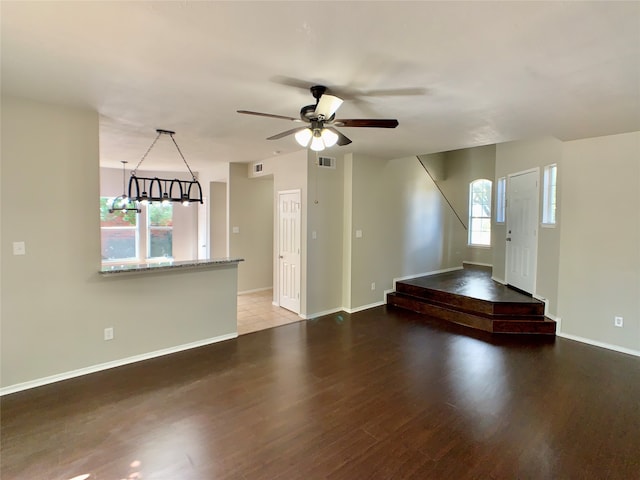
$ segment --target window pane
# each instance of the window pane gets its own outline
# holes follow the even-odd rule
[[[472,217],[481,217],[486,216],[484,212],[485,212],[485,210],[484,206],[476,203],[472,205]]]
[[[173,208],[173,204],[152,203],[148,207],[148,248],[147,257],[150,258],[162,257],[173,258],[172,244]]]
[[[101,242],[101,254],[102,260],[111,260],[134,259],[138,257],[137,246],[138,246],[137,237],[138,233],[137,224],[137,212],[133,211],[128,211],[124,212],[117,210],[109,213],[109,209],[112,204],[113,198],[107,197],[100,197]]]
[[[101,228],[102,260],[107,260],[128,259],[137,257],[136,248],[136,236],[137,230],[134,228],[114,228]]]
[[[472,245],[490,245],[490,240],[491,232],[490,228],[491,222],[491,190],[492,182],[485,179],[480,179],[470,183],[469,224],[469,243]]]
[[[149,257],[172,257],[172,229],[159,227],[149,227]]]
[[[133,211],[122,212],[121,210],[116,210],[112,213],[108,212],[114,198],[104,197],[100,197],[100,211],[101,227],[109,227],[113,226],[122,227],[135,227],[137,224],[137,212]]]
[[[166,205],[153,203],[148,205],[149,211],[149,227],[157,226],[161,226],[168,227],[172,226],[172,221],[173,205],[171,204]]]
[[[556,164],[545,166],[543,181],[544,181],[543,188],[543,205],[542,220],[543,224],[551,225],[556,223],[556,194],[557,168]]]
[[[505,223],[505,207],[506,193],[505,189],[506,183],[506,179],[507,178],[503,177],[498,180],[496,196],[496,223]]]

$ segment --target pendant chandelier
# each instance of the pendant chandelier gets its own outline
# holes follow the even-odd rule
[[[123,193],[117,197],[114,198],[109,209],[109,213],[114,213],[115,210],[119,210],[123,213],[126,213],[128,211],[135,211],[140,214],[141,210],[138,204],[135,200],[131,199],[129,195],[125,192],[125,167],[128,162],[126,161],[121,161],[122,165],[122,189]]]
[[[136,210],[140,212],[139,204],[146,205],[152,202],[160,202],[165,205],[175,202],[179,202],[186,206],[195,203],[203,204],[202,188],[188,164],[173,136],[176,132],[157,128],[157,136],[131,173],[128,188],[128,194],[124,193],[113,201],[110,211],[118,210]],[[137,170],[153,148],[158,140],[163,134],[170,137],[191,176],[191,180],[182,180],[175,178],[171,179],[155,177],[143,177],[137,175]],[[124,165],[128,162],[123,162],[123,192],[124,190]]]

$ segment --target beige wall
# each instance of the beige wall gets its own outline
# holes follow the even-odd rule
[[[344,173],[344,159],[335,151],[323,152],[323,156],[330,156],[336,158],[336,169],[318,167],[315,152],[309,152],[308,165],[308,194],[307,203],[308,207],[307,234],[307,298],[306,315],[312,317],[321,313],[342,308],[342,299],[343,231],[344,197],[343,193]]]
[[[492,197],[495,198],[495,167],[496,145],[463,149],[419,157],[427,166],[434,170],[432,176],[460,218],[467,229],[469,221],[469,190],[471,182],[478,179],[487,179],[492,181]],[[467,245],[465,249],[464,260],[470,262],[491,265],[493,261],[492,247],[482,247],[468,246],[468,229],[461,231],[465,236],[464,241]]]
[[[208,270],[126,275],[105,278],[97,273],[100,267],[98,121],[96,112],[2,97],[1,255],[1,383],[4,387],[163,350],[234,335],[236,331],[236,267],[228,267]],[[25,241],[27,255],[17,257],[11,253],[14,241]],[[115,338],[111,341],[103,341],[104,327],[115,327]]]
[[[208,209],[208,233],[200,231],[202,241],[207,239],[209,247],[206,253],[209,258],[224,258],[229,256],[228,249],[227,220],[228,222],[228,204],[227,187],[229,172],[229,166],[228,162],[212,161],[205,167],[200,167],[197,175],[203,189],[203,193],[208,199],[209,204]],[[199,226],[199,231],[203,227]]]
[[[342,248],[342,304],[344,308],[351,308],[352,304],[351,291],[352,277],[353,249],[353,213],[353,165],[354,161],[352,152],[343,156],[343,206],[344,210],[342,220],[342,229],[343,233]]]
[[[562,169],[558,177],[562,189],[561,208],[561,233],[558,312],[561,317],[563,333],[632,350],[640,355],[640,132],[565,142]],[[614,327],[614,316],[623,316],[624,328]]]
[[[550,137],[538,139],[505,143],[496,145],[496,163],[494,184],[501,177],[507,177],[511,174],[535,168],[539,169],[539,185],[541,185],[543,167],[554,163],[558,164],[558,177],[564,175],[562,162],[563,146],[561,141]],[[557,315],[558,297],[558,269],[560,242],[560,233],[562,226],[562,186],[559,184],[557,193],[559,209],[557,213],[558,223],[555,228],[538,227],[538,256],[535,295],[548,301],[548,314]],[[493,222],[492,226],[493,262],[493,277],[501,281],[505,281],[506,249],[506,225],[497,225]],[[539,213],[541,222],[543,194],[540,187]]]
[[[391,289],[393,278],[461,266],[466,245],[464,230],[415,156],[389,160],[354,154],[344,181],[352,181],[344,190],[352,196],[344,203],[351,203],[350,219],[344,221],[345,245],[351,244],[350,259],[351,276],[342,280],[350,284],[350,293],[344,297],[345,307],[352,309],[382,301],[384,290]],[[356,238],[356,230],[362,230],[362,238]],[[376,290],[371,290],[371,282],[376,283]]]
[[[273,195],[274,183],[271,175],[258,178],[248,178],[246,164],[232,163],[229,166],[229,251],[231,257],[239,257],[245,260],[238,268],[238,290],[242,292],[268,288],[272,287],[273,277],[273,262],[274,210]],[[234,228],[240,230],[234,234]]]
[[[173,203],[173,258],[177,261],[197,259],[198,235],[198,208],[201,208],[199,204],[192,204],[186,207],[178,203]],[[100,168],[100,196],[115,197],[122,194],[122,169]],[[182,179],[191,180],[191,176],[187,172],[147,171],[138,170],[139,176]],[[140,230],[140,246],[143,259],[146,252],[146,231]],[[128,184],[130,172],[128,169],[125,176],[126,184],[125,192],[128,191]],[[144,206],[141,215],[146,215]],[[205,189],[206,185],[202,185],[204,196]]]

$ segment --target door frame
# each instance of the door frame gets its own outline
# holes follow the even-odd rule
[[[282,308],[280,302],[280,260],[279,256],[280,252],[280,204],[279,200],[281,194],[290,194],[294,193],[298,194],[300,201],[300,222],[299,226],[300,230],[299,238],[300,244],[299,262],[300,260],[298,282],[297,286],[301,298],[302,296],[302,252],[303,248],[302,235],[303,231],[302,226],[303,213],[302,204],[302,189],[286,189],[276,191],[275,211],[276,224],[274,230],[274,287],[273,304]],[[299,301],[298,312],[293,312],[300,315],[302,310],[302,298]]]
[[[505,230],[505,283],[509,286],[518,289],[518,287],[511,284],[509,277],[509,264],[511,255],[509,253],[509,243],[506,239],[509,235],[509,214],[510,196],[512,191],[511,184],[512,177],[519,176],[532,173],[536,173],[536,209],[537,213],[535,223],[536,227],[535,242],[535,249],[533,261],[532,275],[533,279],[532,292],[527,292],[534,296],[537,288],[538,253],[540,214],[540,167],[534,167],[529,169],[507,174],[506,195]]]
[[[210,233],[210,210],[208,196],[202,196],[203,203],[198,205],[197,224],[198,231],[197,240],[197,256],[198,260],[205,260],[211,258]]]

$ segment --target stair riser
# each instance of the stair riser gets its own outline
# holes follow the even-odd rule
[[[493,333],[511,333],[534,334],[542,334],[555,335],[556,331],[556,323],[548,320],[542,322],[520,321],[493,321]]]
[[[475,316],[436,306],[435,305],[409,299],[405,297],[390,295],[387,300],[388,304],[451,322],[468,326],[477,329],[492,332],[492,320],[486,318]]]
[[[535,320],[524,320],[521,318],[513,318],[509,319],[503,318],[497,320],[474,315],[469,313],[452,310],[447,308],[431,304],[421,300],[392,293],[387,296],[387,304],[434,317],[443,320],[481,330],[495,333],[534,334],[555,334],[555,322],[548,320],[543,317]]]

